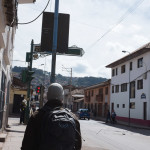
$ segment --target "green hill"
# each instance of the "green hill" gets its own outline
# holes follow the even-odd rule
[[[97,84],[103,82],[107,80],[106,78],[98,77],[72,77],[72,85],[74,85],[76,87],[85,87]],[[35,87],[41,84],[43,84],[47,87],[49,86],[50,82],[50,72],[44,71],[43,73],[43,70],[35,68],[31,69],[36,72],[35,73],[33,76],[36,78],[33,79],[31,85],[32,83],[33,87]],[[67,85],[71,83],[70,82],[71,78],[66,76],[62,76],[61,74],[57,74],[56,77],[56,82],[57,82],[63,85]],[[27,69],[24,67],[19,67],[15,66],[12,70],[14,76],[20,78],[21,76],[21,74],[20,74],[22,70]]]

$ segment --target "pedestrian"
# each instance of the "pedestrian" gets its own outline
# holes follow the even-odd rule
[[[25,119],[25,117],[26,105],[27,104],[25,100],[25,99],[21,102],[20,107],[20,124],[24,123]]]
[[[35,111],[35,112],[30,118],[23,138],[21,150],[81,150],[82,141],[81,140],[80,124],[75,115],[67,109],[63,107],[63,102],[62,104],[64,93],[63,88],[60,84],[56,83],[54,83],[49,86],[47,94],[47,103],[40,109]]]
[[[112,110],[111,117],[113,125],[115,122],[116,124],[116,114],[114,110]]]
[[[36,106],[33,104],[32,103],[30,110],[30,118],[36,110]]]
[[[111,120],[110,111],[108,109],[106,118],[106,122],[107,124],[109,120],[111,123]]]

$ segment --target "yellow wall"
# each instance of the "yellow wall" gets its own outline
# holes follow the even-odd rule
[[[10,94],[9,108],[9,114],[11,114],[13,109],[14,95],[14,94],[23,95],[25,96],[25,99],[27,99],[27,90],[24,90],[11,87]]]

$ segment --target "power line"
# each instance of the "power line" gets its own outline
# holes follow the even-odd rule
[[[24,23],[16,23],[21,25],[28,24],[29,24],[33,22],[39,18],[43,13],[45,11],[49,4],[50,0],[48,0],[46,7],[44,9],[36,18],[31,21]]]
[[[114,26],[109,29],[97,40],[92,44],[90,44],[92,45],[87,48],[88,49],[92,48],[96,43],[97,43],[104,37],[109,33],[117,26],[122,22],[124,21],[122,20],[126,20],[125,19],[129,14],[133,13],[136,9],[138,7],[145,1],[143,0],[138,1],[136,4],[133,5],[129,8],[128,9],[123,15],[123,16],[120,17],[120,18]]]

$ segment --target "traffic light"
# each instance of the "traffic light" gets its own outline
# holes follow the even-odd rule
[[[37,86],[36,89],[36,93],[41,93],[41,86]]]
[[[31,76],[36,72],[27,70],[22,70],[21,77],[22,82],[24,83],[31,82],[31,81],[34,77]]]
[[[32,71],[29,71],[28,69],[27,74],[27,81],[33,81],[31,80],[35,78],[31,76],[36,72]]]
[[[27,82],[27,70],[22,70],[21,77],[22,82],[25,83]]]

